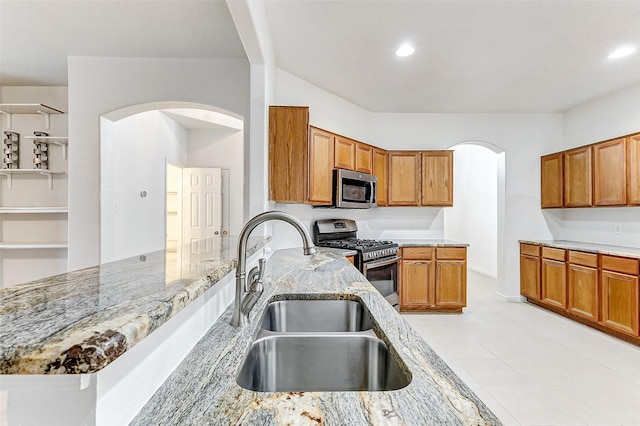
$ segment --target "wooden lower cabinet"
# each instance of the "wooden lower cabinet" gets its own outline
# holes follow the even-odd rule
[[[541,302],[563,309],[566,309],[567,302],[566,275],[566,267],[565,262],[561,261],[544,258],[542,259],[541,280]]]
[[[638,276],[617,272],[604,270],[601,272],[602,324],[621,332],[636,337],[639,335],[638,286]]]
[[[527,297],[530,302],[623,339],[640,345],[640,259],[545,247],[538,247],[532,244],[520,243],[520,276],[521,294]],[[535,297],[539,274],[540,276],[540,297]],[[540,256],[536,256],[538,248],[542,250]]]
[[[530,299],[540,300],[541,296],[541,272],[540,247],[532,244],[520,243],[520,281],[521,295],[522,295]]]
[[[448,247],[444,248],[422,247],[409,247],[403,249],[403,256],[399,287],[401,311],[438,312],[462,312],[462,308],[466,305],[466,247]]]
[[[520,259],[520,287],[522,295],[528,298],[532,298],[536,300],[540,300],[541,296],[540,261],[540,258],[535,256],[521,254]]]
[[[595,322],[599,321],[599,300],[598,271],[597,269],[569,263],[568,268],[568,311],[573,314]]]

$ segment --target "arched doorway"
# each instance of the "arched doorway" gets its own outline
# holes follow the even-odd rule
[[[238,191],[229,192],[227,216],[231,223],[227,224],[233,233],[240,226],[243,208],[244,140],[242,119],[211,106],[193,103],[175,102],[156,102],[122,108],[101,117],[100,124],[101,143],[100,190],[100,259],[102,263],[165,249],[167,244],[167,203],[169,199],[167,180],[169,166],[181,168],[217,168],[226,170],[227,185],[230,180]]]
[[[454,207],[445,210],[444,221],[445,239],[464,241],[470,244],[468,252],[468,269],[472,271],[496,280],[497,286],[496,291],[499,297],[505,299],[497,290],[505,287],[499,284],[506,279],[505,250],[505,183],[504,179],[505,163],[505,150],[491,143],[482,141],[467,141],[450,147],[455,151],[454,184]]]

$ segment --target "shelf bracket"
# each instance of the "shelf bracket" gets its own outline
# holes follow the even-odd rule
[[[48,189],[53,189],[53,177],[51,173],[46,173],[42,172],[39,174],[47,176],[48,180]]]
[[[6,130],[11,130],[12,126],[12,114],[4,111],[0,111],[0,114],[4,114],[6,118]]]
[[[7,180],[7,189],[12,189],[12,177],[11,173],[2,173],[0,170],[0,176],[5,176]]]
[[[50,128],[50,118],[51,114],[43,111],[38,111],[38,113],[43,114],[45,117],[45,127],[48,131]]]

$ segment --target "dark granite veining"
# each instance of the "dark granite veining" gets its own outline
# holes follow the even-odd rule
[[[477,397],[353,266],[340,253],[322,248],[312,257],[303,256],[300,249],[279,250],[268,260],[264,294],[250,315],[250,324],[243,329],[230,326],[231,309],[227,310],[176,369],[134,419],[131,425],[235,424],[278,425],[282,424],[299,425],[497,425],[502,424]],[[293,296],[311,298],[360,298],[372,316],[375,329],[383,333],[385,340],[410,371],[412,382],[404,388],[393,391],[367,392],[256,392],[240,388],[235,378],[247,350],[257,332],[262,314],[269,300]]]
[[[237,237],[224,237],[212,241],[210,253],[178,258],[176,253],[159,251],[51,277],[0,290],[0,374],[63,374],[92,373],[100,370],[163,324],[234,269],[234,260],[236,256]],[[254,237],[249,240],[249,255],[264,246],[270,238]],[[190,253],[189,248],[185,246],[184,251]]]

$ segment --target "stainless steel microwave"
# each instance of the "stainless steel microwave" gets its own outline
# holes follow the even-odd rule
[[[340,169],[334,169],[334,177],[333,206],[339,208],[371,208],[377,206],[376,185],[377,187],[377,177],[371,174],[356,172]]]

